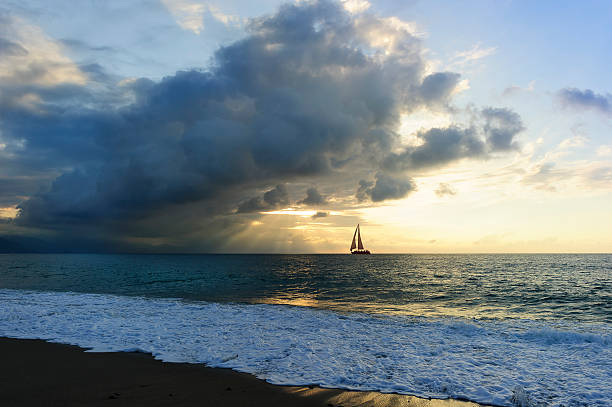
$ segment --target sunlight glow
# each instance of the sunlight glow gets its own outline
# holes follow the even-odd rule
[[[298,210],[291,208],[287,208],[285,209],[270,211],[260,212],[260,214],[271,215],[291,215],[305,217],[311,217],[322,211],[310,210]],[[333,211],[328,213],[328,215],[340,215],[342,212]]]
[[[0,208],[0,218],[7,218],[12,219],[16,217],[19,211],[16,207],[2,207],[4,208]]]

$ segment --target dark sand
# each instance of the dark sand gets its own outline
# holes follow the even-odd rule
[[[477,404],[452,400],[428,400],[415,397],[371,392],[355,392],[320,388],[277,386],[269,384],[250,375],[236,372],[227,369],[209,368],[202,365],[175,363],[164,363],[153,359],[151,355],[135,353],[86,353],[79,347],[49,343],[38,340],[24,340],[0,338],[0,407],[25,406],[254,406],[346,406],[397,406],[424,407],[477,406]]]

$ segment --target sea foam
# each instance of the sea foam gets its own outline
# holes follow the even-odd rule
[[[80,346],[94,352],[119,351],[140,351],[150,353],[162,361],[198,363],[250,373],[273,384],[296,385],[316,384],[323,387],[403,393],[426,397],[446,398],[450,397],[497,405],[606,406],[612,399],[612,330],[608,324],[554,323],[522,320],[486,321],[345,314],[325,310],[277,305],[224,304],[108,295],[27,291],[0,289],[0,336],[41,339]]]

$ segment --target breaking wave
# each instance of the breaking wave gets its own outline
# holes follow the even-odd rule
[[[119,351],[144,351],[163,361],[198,363],[250,373],[273,384],[294,385],[316,384],[323,387],[403,393],[426,397],[466,399],[482,403],[499,405],[604,406],[612,399],[612,330],[608,324],[556,323],[524,320],[480,321],[456,318],[425,318],[402,316],[377,316],[361,313],[341,313],[327,310],[266,304],[228,304],[109,295],[0,289],[0,336],[41,339],[80,346],[94,352]]]

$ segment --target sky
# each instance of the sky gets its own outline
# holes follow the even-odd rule
[[[364,244],[375,253],[612,252],[612,53],[612,5],[606,1],[447,1],[387,0],[215,1],[185,0],[79,1],[4,0],[0,4],[0,252],[279,253],[347,253],[356,224],[360,223]]]

